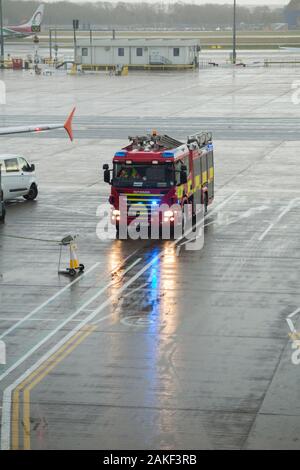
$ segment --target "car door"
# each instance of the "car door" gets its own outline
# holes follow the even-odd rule
[[[22,157],[18,157],[20,172],[22,183],[21,185],[23,189],[22,195],[23,195],[27,194],[30,188],[32,175],[32,171],[30,170],[30,166],[28,162]]]
[[[4,170],[3,174],[2,183],[4,195],[5,200],[13,199],[16,197],[21,196],[24,192],[24,184],[22,181],[18,158],[19,157],[11,157],[4,160]]]

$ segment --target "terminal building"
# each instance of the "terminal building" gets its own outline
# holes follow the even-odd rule
[[[287,6],[285,8],[285,18],[287,23],[290,30],[295,29],[300,29],[300,0],[291,0]]]
[[[91,42],[88,40],[78,39],[76,50],[76,60],[77,64],[81,64],[83,69],[94,69],[94,70],[119,66],[127,66],[131,68],[194,68],[198,66],[199,60],[200,43],[198,39],[154,38],[145,39],[139,38],[106,38],[104,39],[95,39]]]

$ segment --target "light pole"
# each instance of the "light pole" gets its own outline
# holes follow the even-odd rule
[[[3,13],[2,4],[2,0],[0,0],[0,26],[1,30],[0,34],[1,46],[1,65],[0,63],[1,68],[4,68],[4,42],[3,25]]]
[[[232,60],[233,64],[236,64],[236,0],[234,0],[233,9],[233,47]]]
[[[76,62],[76,49],[77,45],[76,36],[76,30],[78,30],[79,26],[79,21],[80,20],[77,19],[73,20],[73,25],[74,41],[74,63],[76,64],[77,60]]]

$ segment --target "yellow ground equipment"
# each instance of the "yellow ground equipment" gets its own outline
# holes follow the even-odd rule
[[[74,276],[78,273],[80,273],[84,271],[84,265],[79,263],[79,261],[77,253],[77,246],[75,242],[76,236],[68,235],[61,240],[60,245],[60,249],[58,269],[58,273],[68,274],[69,275],[73,277]],[[60,270],[62,250],[63,246],[68,246],[69,248],[70,258],[69,267],[62,271]]]

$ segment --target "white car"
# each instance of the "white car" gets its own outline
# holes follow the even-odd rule
[[[19,155],[14,155],[6,154],[4,155],[0,155],[1,175],[1,183],[3,195],[3,200],[6,201],[22,196],[26,199],[33,200],[38,196],[38,190],[35,172],[35,165],[29,164],[25,158]]]

